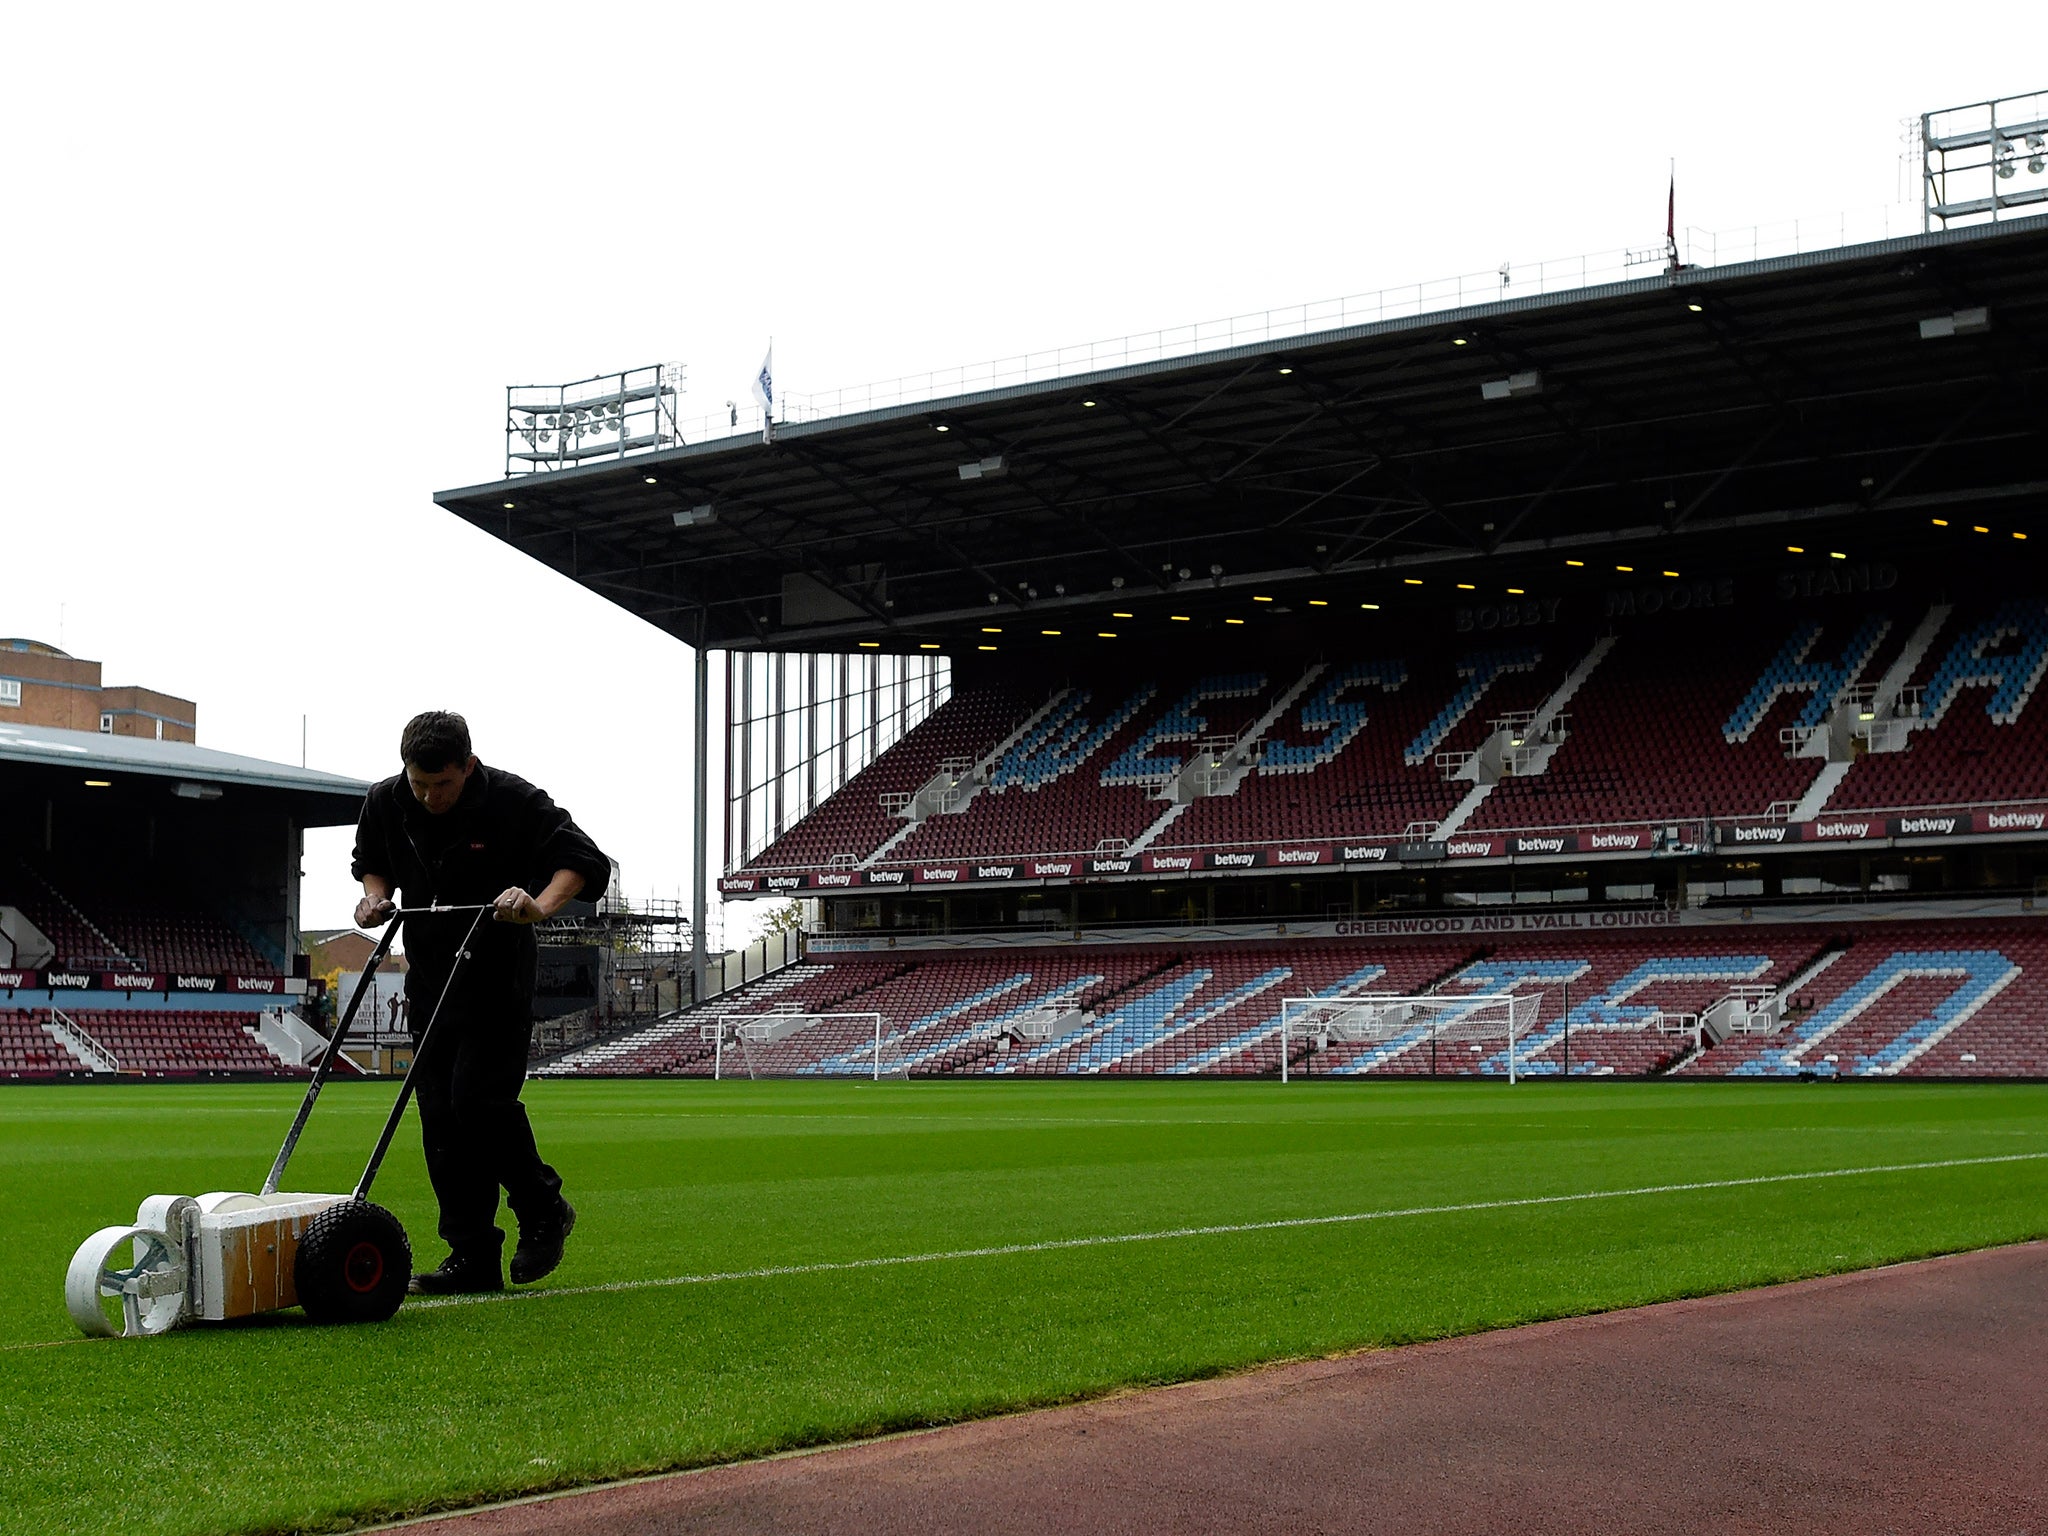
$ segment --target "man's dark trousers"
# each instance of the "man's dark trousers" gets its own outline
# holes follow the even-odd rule
[[[559,1212],[562,1179],[541,1157],[520,1095],[525,1080],[530,1034],[530,999],[516,996],[465,995],[458,980],[458,992],[447,999],[443,1016],[418,1056],[415,1083],[427,1170],[440,1207],[440,1234],[456,1259],[497,1260],[504,1237],[496,1225],[501,1186],[522,1226],[544,1225]],[[413,1010],[416,1018],[432,1009],[429,1003]]]

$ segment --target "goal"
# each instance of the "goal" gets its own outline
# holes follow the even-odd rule
[[[1281,1079],[1374,1075],[1504,1075],[1512,1084],[1525,1064],[1542,1010],[1542,992],[1483,994],[1361,994],[1338,997],[1308,997],[1283,999],[1281,1017]]]
[[[896,1036],[890,1034],[882,1014],[875,1012],[806,1012],[790,1009],[759,1013],[720,1013],[699,1026],[700,1038],[713,1045],[714,1077],[774,1078],[785,1077],[881,1078],[907,1076],[907,1067]]]

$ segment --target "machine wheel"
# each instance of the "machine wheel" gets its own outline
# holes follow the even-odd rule
[[[394,1315],[403,1301],[411,1275],[411,1250],[403,1227],[389,1211],[365,1200],[351,1199],[323,1211],[313,1219],[299,1243],[293,1277],[298,1298],[308,1317],[319,1323],[380,1322]]]
[[[69,1267],[66,1280],[66,1306],[83,1333],[94,1336],[133,1337],[164,1333],[185,1319],[188,1299],[186,1256],[163,1232],[136,1227],[109,1227],[96,1232],[79,1247]],[[133,1260],[124,1268],[118,1255],[129,1244]]]

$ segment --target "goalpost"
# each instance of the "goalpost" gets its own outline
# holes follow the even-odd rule
[[[889,1034],[883,1015],[877,1012],[809,1012],[788,1009],[762,1013],[720,1013],[698,1027],[700,1038],[713,1046],[714,1078],[837,1077],[880,1079],[886,1076],[907,1076],[907,1067],[896,1036]]]
[[[1386,1070],[1381,1074],[1466,1075],[1497,1058],[1505,1061],[1505,1074],[1512,1085],[1519,1077],[1518,1049],[1539,1022],[1542,992],[1483,994],[1364,994],[1336,997],[1302,997],[1283,999],[1280,1026],[1282,1083],[1298,1076],[1346,1076]]]

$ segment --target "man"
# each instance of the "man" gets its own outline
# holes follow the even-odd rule
[[[365,890],[354,917],[362,928],[388,921],[400,892],[407,906],[489,904],[490,920],[477,924],[461,969],[455,964],[477,914],[455,913],[408,918],[405,932],[407,1016],[423,1029],[441,1012],[415,1076],[426,1165],[440,1208],[439,1232],[451,1251],[438,1269],[414,1275],[410,1289],[423,1295],[503,1289],[497,1213],[501,1186],[518,1221],[520,1236],[509,1270],[514,1284],[535,1282],[556,1268],[576,1217],[555,1170],[541,1159],[522,1103],[538,953],[531,927],[579,896],[595,901],[610,880],[610,861],[547,794],[521,778],[479,763],[462,716],[436,710],[415,716],[401,734],[403,772],[372,786],[361,814],[351,870]]]

